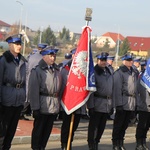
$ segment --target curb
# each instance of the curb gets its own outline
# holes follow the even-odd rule
[[[12,144],[30,144],[31,142],[31,136],[15,136],[12,142]],[[75,133],[74,139],[78,140],[83,139],[87,140],[87,134],[85,133]],[[60,141],[60,134],[52,134],[49,139],[49,141]],[[109,134],[105,135],[104,133],[101,139],[102,140],[106,140],[104,141],[108,140],[107,141],[112,139],[112,137],[111,133],[108,135]],[[135,139],[135,135],[134,133],[130,133],[129,135],[129,133],[125,135],[125,140],[129,139],[133,139],[131,140]]]

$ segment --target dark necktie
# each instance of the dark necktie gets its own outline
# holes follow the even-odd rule
[[[49,66],[49,71],[50,69],[53,73],[53,67],[51,66]]]
[[[19,58],[17,57],[16,56],[15,60],[17,63],[18,65],[19,63]]]

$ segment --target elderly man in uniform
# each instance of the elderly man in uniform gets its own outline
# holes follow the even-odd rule
[[[26,84],[26,96],[27,94],[26,100],[24,104],[24,107],[21,113],[20,118],[22,120],[30,120],[23,115],[27,114],[29,115],[31,114],[30,101],[28,97],[28,84],[29,78],[32,68],[33,68],[38,65],[39,61],[42,59],[42,55],[40,53],[43,49],[47,47],[47,44],[45,43],[40,43],[39,45],[38,43],[38,48],[37,52],[36,52],[28,57],[27,69]]]
[[[21,47],[22,42],[21,38],[22,36],[20,33],[19,35],[15,35],[11,36],[6,39],[9,45],[9,50],[3,53],[3,54],[0,60],[0,107],[3,116],[3,120],[2,122],[4,126],[4,138],[2,144],[0,147],[1,150],[9,150],[11,147],[11,143],[15,134],[19,119],[21,111],[23,107],[26,97],[25,83],[26,81],[26,60],[20,53],[22,46]]]
[[[133,57],[131,53],[125,55],[122,57],[123,63],[123,65],[119,67],[119,68],[114,74],[113,98],[114,106],[116,109],[115,117],[113,125],[112,139],[113,145],[113,150],[125,150],[123,143],[126,129],[127,129],[129,122],[131,113],[136,110],[137,91],[136,87],[137,81],[137,77],[135,72],[133,68],[132,69],[133,61]]]
[[[41,51],[41,55],[44,57],[40,60],[39,65],[32,69],[31,74],[29,80],[29,91],[30,89],[29,97],[30,101],[31,109],[33,112],[34,123],[32,133],[31,148],[34,150],[45,150],[46,145],[52,130],[53,124],[57,114],[59,113],[60,103],[59,97],[59,93],[61,86],[61,77],[59,69],[55,63],[56,57],[57,49],[51,49],[51,47],[48,47]]]
[[[107,61],[108,53],[105,53],[103,52],[99,55],[97,55],[97,65],[94,67],[95,71],[95,78],[97,91],[91,94],[91,95],[87,103],[87,106],[89,111],[90,121],[89,119],[88,134],[88,140],[89,150],[98,150],[98,143],[99,143],[105,128],[106,123],[108,116],[112,109],[112,98],[113,80],[113,76],[107,66]]]

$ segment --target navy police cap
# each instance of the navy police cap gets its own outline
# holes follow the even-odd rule
[[[71,54],[75,54],[76,50],[76,48],[72,49],[70,52]]]
[[[70,53],[66,53],[65,55],[65,59],[71,59],[72,58],[72,54]]]
[[[134,58],[133,61],[136,62],[140,62],[141,60],[141,58],[137,57],[139,58]]]
[[[146,66],[147,64],[147,60],[142,60],[140,63],[141,66]]]
[[[114,60],[115,58],[115,56],[107,56],[107,60]]]
[[[120,58],[123,60],[133,60],[133,54],[132,53],[128,53],[126,54]]]
[[[32,52],[33,54],[38,52],[40,50],[36,49],[33,49]]]
[[[107,58],[109,54],[105,52],[101,52],[103,53],[96,55],[97,59],[107,59]]]
[[[38,48],[42,48],[43,49],[47,47],[49,45],[46,43],[39,43],[38,46]]]
[[[40,52],[42,56],[46,55],[55,54],[58,52],[58,49],[52,49],[51,47],[47,47]]]
[[[7,43],[8,41],[8,45],[10,43],[20,43],[21,45],[22,41],[21,39],[22,35],[23,34],[17,34],[15,35],[9,36],[6,40]]]

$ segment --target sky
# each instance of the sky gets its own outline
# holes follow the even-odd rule
[[[1,11],[0,20],[1,20],[11,25],[21,20],[22,24],[27,26],[33,30],[42,29],[40,30],[46,29],[49,25],[53,31],[61,31],[64,26],[71,31],[77,33],[82,33],[82,27],[86,25],[85,16],[86,8],[91,8],[93,12],[92,15],[92,21],[89,22],[89,26],[91,26],[92,30],[92,36],[100,36],[107,32],[113,32],[122,34],[124,37],[129,36],[150,37],[150,0],[73,0],[17,0],[19,1],[13,0],[4,0],[1,4]]]

